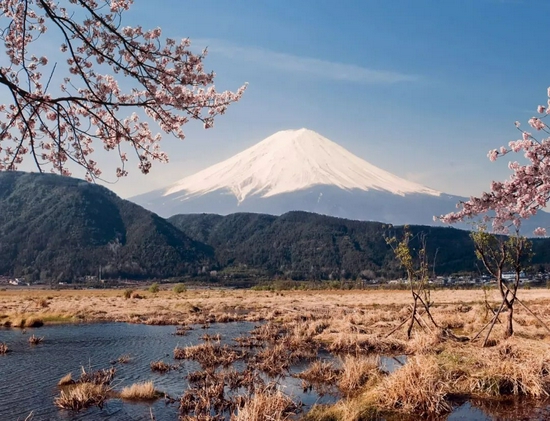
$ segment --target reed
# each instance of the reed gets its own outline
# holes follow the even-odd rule
[[[172,366],[169,364],[161,360],[157,361],[153,361],[150,363],[150,367],[152,371],[161,373],[165,373],[171,370]]]
[[[6,343],[0,342],[0,355],[4,355],[8,353],[9,351],[9,349]]]
[[[117,358],[116,362],[120,363],[121,364],[125,364],[129,363],[132,359],[131,355],[129,354],[124,354]]]
[[[328,348],[330,352],[341,354],[352,354],[356,355],[361,354],[375,353],[380,354],[390,354],[401,353],[405,351],[407,347],[406,343],[400,340],[392,338],[388,338],[376,335],[366,334],[345,334],[341,333],[332,338]]]
[[[337,369],[332,362],[326,361],[317,360],[312,363],[307,369],[296,375],[296,377],[304,380],[312,384],[321,383],[330,385],[336,383],[340,375],[341,370]]]
[[[30,336],[28,340],[29,344],[34,345],[36,345],[42,343],[44,339],[44,337],[38,337],[33,334],[33,335]]]
[[[290,420],[295,414],[297,407],[290,397],[284,394],[280,390],[274,391],[269,391],[265,390],[259,390],[252,396],[245,399],[243,406],[234,413],[231,417],[231,421],[263,421],[267,420],[274,421],[281,421]]]
[[[176,331],[175,331],[174,335],[179,336],[185,336],[191,328],[191,327],[184,325],[185,326],[180,326],[176,327]]]
[[[61,390],[60,395],[54,399],[54,404],[60,408],[78,411],[93,406],[103,407],[102,406],[108,396],[108,390],[104,385],[88,383],[79,383],[62,390]]]
[[[60,379],[58,383],[58,386],[66,386],[70,385],[75,384],[75,382],[72,378],[72,373],[69,372],[69,373]]]
[[[161,395],[161,393],[155,390],[154,385],[152,381],[147,381],[140,383],[135,383],[130,386],[125,387],[121,390],[120,395],[121,398],[127,400],[153,400],[159,398]]]
[[[379,370],[380,360],[378,356],[361,356],[345,355],[342,360],[342,369],[338,379],[338,387],[345,396],[351,396],[362,392],[365,385],[372,379],[379,379],[381,375],[380,368]]]
[[[375,391],[377,403],[383,408],[422,415],[435,414],[440,414],[450,411],[451,407],[446,399],[450,391],[449,383],[445,381],[445,373],[434,356],[428,355],[410,357],[405,366],[397,370],[382,381]]]
[[[545,398],[550,396],[550,379],[548,374],[550,370],[550,355],[545,345],[535,342],[530,347],[517,340],[509,340],[491,349],[484,349],[480,352],[469,357],[473,362],[475,370],[471,370],[464,379],[466,389],[470,394],[489,396],[516,395],[523,395],[538,398]]]
[[[80,377],[77,383],[89,383],[99,385],[109,385],[114,377],[116,370],[114,366],[109,369],[103,369],[92,371],[87,372],[84,367],[82,367]]]
[[[182,348],[176,347],[174,350],[174,359],[188,359],[196,361],[204,368],[220,366],[227,367],[236,361],[244,358],[246,354],[238,352],[227,345],[221,345],[218,343],[207,342],[202,344]]]

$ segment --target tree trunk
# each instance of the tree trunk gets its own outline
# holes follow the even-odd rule
[[[410,340],[412,332],[413,327],[415,320],[417,308],[417,300],[415,297],[414,302],[414,303],[412,311],[411,319],[407,332],[407,338]]]
[[[507,338],[513,335],[513,309],[514,311],[513,303],[511,303],[507,301],[506,304],[508,308],[508,313],[507,324],[505,334],[505,338]]]

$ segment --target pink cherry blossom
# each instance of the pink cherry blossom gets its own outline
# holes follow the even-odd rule
[[[490,151],[488,157],[493,161],[509,153],[523,153],[524,158],[523,163],[511,161],[509,167],[512,173],[509,179],[502,182],[498,181],[492,182],[490,191],[484,193],[479,197],[472,197],[467,201],[457,204],[459,210],[439,217],[442,222],[453,223],[482,215],[485,220],[491,220],[493,231],[500,233],[507,233],[509,227],[513,225],[519,228],[522,219],[529,218],[545,207],[550,199],[550,138],[536,139],[529,133],[519,129],[520,125],[517,121],[515,126],[522,132],[522,138],[509,143],[509,150],[503,149]],[[529,120],[529,124],[537,130],[546,130],[546,125],[538,118],[534,117]],[[538,227],[534,235],[546,235],[546,230]],[[546,114],[541,118],[545,118]]]
[[[538,236],[546,236],[546,229],[544,228],[539,227],[534,230],[534,234]]]
[[[5,59],[0,65],[0,84],[9,91],[10,103],[0,105],[0,170],[13,170],[29,155],[40,171],[48,168],[58,173],[70,176],[69,165],[77,164],[84,168],[88,180],[101,176],[101,170],[93,158],[94,146],[117,152],[121,160],[115,176],[126,176],[127,150],[133,151],[142,173],[148,173],[154,161],[165,162],[169,159],[160,148],[161,134],[153,132],[149,122],[156,122],[163,133],[185,139],[182,127],[192,119],[201,121],[205,128],[213,127],[215,117],[226,112],[228,106],[242,97],[246,84],[234,92],[217,92],[213,85],[214,73],[204,71],[205,50],[201,54],[192,53],[189,40],[161,39],[161,29],[144,30],[141,26],[132,27],[123,25],[123,14],[132,6],[133,0],[72,0],[65,2],[50,0],[0,0],[0,11],[6,23],[0,35],[5,51]],[[60,40],[60,50],[65,59],[54,63],[41,54],[40,44],[49,31],[57,31],[51,38]]]

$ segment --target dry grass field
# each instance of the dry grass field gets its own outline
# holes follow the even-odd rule
[[[112,321],[157,324],[185,324],[208,321],[259,320],[273,320],[281,316],[306,315],[310,313],[327,312],[336,314],[365,314],[366,318],[389,322],[399,317],[399,313],[408,306],[411,300],[409,291],[375,290],[357,290],[343,291],[335,290],[275,291],[229,290],[222,289],[192,290],[180,294],[164,290],[154,294],[144,290],[134,290],[130,298],[125,298],[124,290],[43,290],[18,288],[0,291],[0,325],[9,325],[16,327],[45,323]],[[437,290],[431,292],[431,299],[434,304],[435,314],[441,314],[445,320],[457,316],[468,324],[472,318],[467,312],[458,312],[457,307],[472,307],[475,314],[485,312],[484,306],[485,300],[497,308],[500,303],[500,296],[497,290],[488,291],[486,295],[482,290]],[[550,314],[550,290],[544,289],[521,290],[519,297],[542,315]],[[518,306],[518,321],[525,322],[522,308]]]
[[[396,329],[410,316],[410,291],[307,291],[191,290],[181,293],[163,290],[159,292],[111,290],[49,290],[13,289],[0,292],[0,325],[16,327],[36,326],[52,323],[110,321],[153,324],[173,324],[184,334],[188,325],[238,321],[266,321],[250,338],[237,338],[242,347],[257,347],[258,351],[247,361],[250,377],[247,381],[244,373],[216,372],[215,367],[229,367],[233,361],[244,358],[246,353],[222,345],[206,335],[204,344],[174,349],[175,359],[196,359],[204,368],[204,373],[194,373],[196,380],[207,382],[201,390],[214,390],[231,381],[254,383],[254,371],[280,376],[295,361],[311,361],[310,367],[299,375],[305,387],[329,386],[338,389],[342,400],[331,406],[318,406],[303,417],[312,421],[376,419],[377,414],[446,414],[451,408],[455,399],[499,398],[503,396],[522,396],[541,400],[550,396],[550,333],[540,320],[550,326],[550,290],[536,289],[522,291],[517,295],[529,310],[517,303],[514,314],[515,334],[504,340],[504,316],[495,325],[486,347],[481,347],[486,334],[476,335],[491,319],[502,301],[497,290],[439,290],[431,292],[432,314],[437,326],[428,323],[426,315],[421,312],[410,340],[406,338],[406,326]],[[377,364],[378,355],[407,355],[407,364],[392,373],[383,372]],[[255,400],[242,404],[239,419],[255,419],[244,415],[257,412],[265,404],[259,391]],[[316,360],[316,354],[321,347],[331,353],[341,362],[335,365]],[[287,401],[278,410],[277,419],[285,419]],[[179,408],[185,407],[191,397],[184,395]]]

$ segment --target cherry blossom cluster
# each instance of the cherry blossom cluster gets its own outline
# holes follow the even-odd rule
[[[167,162],[168,156],[160,149],[161,133],[153,133],[148,121],[154,120],[163,132],[184,139],[182,127],[191,119],[200,120],[206,128],[212,127],[216,116],[225,113],[228,105],[240,99],[247,85],[234,92],[217,92],[213,84],[215,74],[204,71],[203,62],[207,52],[192,53],[189,40],[161,39],[161,28],[145,30],[141,27],[122,26],[122,14],[132,6],[133,0],[0,0],[0,16],[7,24],[0,32],[0,38],[5,47],[5,58],[0,67],[0,82],[9,92],[10,102],[0,106],[0,170],[14,170],[26,156],[31,156],[40,170],[47,167],[56,172],[70,176],[69,164],[73,162],[83,167],[89,180],[101,176],[101,170],[92,157],[94,146],[117,151],[121,164],[116,170],[116,176],[125,176],[127,157],[124,146],[136,153],[141,172],[148,173],[153,161]],[[62,62],[51,63],[46,56],[35,53],[47,31],[56,31],[55,36],[59,37]]]
[[[488,156],[491,161],[512,153],[522,153],[526,159],[526,165],[515,161],[509,162],[509,167],[512,173],[508,180],[501,182],[492,182],[490,191],[484,193],[479,197],[471,197],[467,202],[460,202],[457,206],[459,210],[438,218],[445,223],[454,223],[482,215],[486,222],[491,221],[494,232],[507,234],[511,226],[519,228],[522,220],[534,215],[550,201],[550,138],[545,138],[538,140],[529,132],[522,130],[518,121],[514,124],[522,134],[521,139],[510,142],[508,146],[489,151]],[[549,107],[540,105],[537,109],[539,116],[531,118],[528,122],[532,129],[542,133],[549,134],[548,127],[543,120],[550,114],[550,99],[548,99]],[[537,228],[533,234],[542,236],[546,235],[546,228]],[[550,87],[547,94],[550,98]]]

